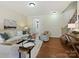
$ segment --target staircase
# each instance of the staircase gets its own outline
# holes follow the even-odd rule
[[[77,21],[77,9],[75,12],[68,23],[68,24],[71,23],[76,23]],[[66,26],[62,28],[62,33],[67,33],[70,29],[69,30],[68,25],[66,25]]]
[[[75,23],[77,20],[77,9],[74,14],[70,20],[69,23]]]

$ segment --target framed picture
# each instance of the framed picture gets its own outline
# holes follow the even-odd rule
[[[17,25],[15,20],[9,19],[4,19],[4,29],[12,28],[16,28]]]

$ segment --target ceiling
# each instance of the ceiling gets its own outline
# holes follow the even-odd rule
[[[70,1],[35,1],[35,7],[29,7],[27,6],[29,2],[34,2],[32,1],[3,1],[5,2],[1,1],[0,2],[0,7],[3,7],[14,11],[23,15],[28,16],[34,16],[45,15],[55,12],[62,12],[66,7],[67,9],[67,6],[72,2]]]

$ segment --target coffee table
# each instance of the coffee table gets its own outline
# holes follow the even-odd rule
[[[20,46],[19,49],[19,58],[21,58],[21,52],[28,52],[29,54],[29,58],[31,58],[31,50],[32,50],[34,46],[26,47]]]

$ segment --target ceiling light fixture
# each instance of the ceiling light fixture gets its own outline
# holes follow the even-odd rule
[[[29,3],[30,8],[31,7],[35,7],[35,3]]]
[[[56,12],[53,12],[53,14],[56,14]]]

